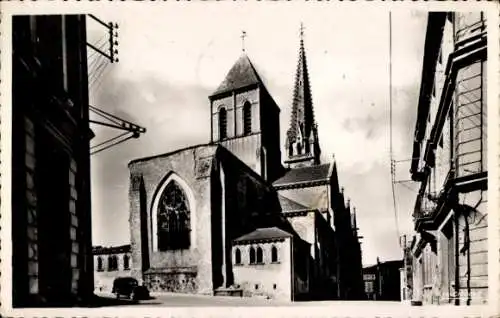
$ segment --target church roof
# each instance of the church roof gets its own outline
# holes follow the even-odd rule
[[[276,227],[269,227],[267,228],[259,228],[249,233],[239,237],[234,240],[234,242],[252,241],[269,240],[287,238],[292,237],[292,234],[289,233]]]
[[[303,210],[307,210],[309,209],[305,206],[295,201],[285,197],[281,195],[278,195],[279,201],[283,212],[299,211]]]
[[[282,186],[303,183],[315,182],[322,181],[328,181],[330,176],[330,163],[325,164],[317,165],[295,168],[290,170],[283,176],[274,182],[273,186],[277,187]]]
[[[215,91],[212,96],[235,90],[252,85],[257,84],[261,84],[262,81],[255,68],[247,55],[243,54],[235,63],[230,70],[226,76],[224,80]]]

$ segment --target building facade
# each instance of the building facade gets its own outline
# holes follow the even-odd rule
[[[130,245],[123,245],[121,246],[109,247],[95,246],[92,251],[94,264],[94,290],[98,292],[111,292],[114,279],[118,277],[131,277],[131,260]]]
[[[487,61],[486,18],[483,12],[458,12],[454,13],[429,13],[425,43],[423,67],[411,169],[411,178],[421,184],[413,213],[416,235],[411,247],[413,256],[413,301],[426,303],[481,304],[486,302],[488,293],[487,229],[488,225],[487,206],[487,96],[486,85]]]
[[[261,228],[233,240],[233,259],[236,288],[241,289],[243,296],[260,296],[265,298],[289,301],[298,299],[309,293],[309,287],[308,266],[310,262],[307,256],[310,247],[308,243],[293,235],[276,227]],[[292,272],[296,274],[290,278]]]
[[[151,290],[209,294],[240,294],[281,299],[353,298],[362,294],[361,254],[354,214],[339,185],[335,161],[321,164],[319,140],[313,114],[311,94],[303,41],[301,38],[295,86],[293,94],[292,117],[286,140],[286,167],[281,162],[279,119],[280,109],[266,88],[249,57],[245,53],[236,61],[220,85],[210,97],[211,121],[210,142],[161,155],[133,160],[129,165],[131,176],[130,201],[131,251],[133,262],[132,275],[143,281]]]
[[[13,307],[42,306],[64,306],[85,303],[92,294],[93,271],[91,248],[91,236],[89,142],[93,135],[89,128],[86,35],[86,23],[84,15],[69,15],[61,16],[46,15],[42,16],[13,16],[12,21],[13,26],[12,157],[12,258]]]
[[[397,260],[381,262],[377,259],[377,264],[363,268],[363,276],[365,289],[366,299],[372,300],[389,301],[399,301],[402,299],[401,294],[401,270],[404,266],[403,260]]]

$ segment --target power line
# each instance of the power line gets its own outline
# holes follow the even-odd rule
[[[395,162],[393,158],[393,133],[392,110],[392,19],[391,12],[389,12],[389,107],[390,141],[390,150],[391,182],[392,193],[393,205],[395,220],[396,231],[398,243],[401,247],[401,242],[400,235],[398,215],[396,199],[395,190]]]

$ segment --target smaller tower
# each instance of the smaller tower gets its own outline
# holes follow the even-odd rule
[[[285,141],[287,157],[285,163],[291,168],[303,166],[308,166],[320,164],[320,157],[321,151],[320,149],[317,128],[314,118],[312,99],[308,73],[306,57],[303,38],[304,32],[303,26],[301,23],[300,34],[300,40],[299,59],[297,67],[293,97],[290,127],[287,132],[286,143]]]

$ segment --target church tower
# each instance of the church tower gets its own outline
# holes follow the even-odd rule
[[[317,128],[314,118],[311,90],[309,81],[307,64],[303,36],[303,27],[301,24],[299,57],[295,79],[295,84],[293,96],[292,112],[290,126],[287,132],[285,144],[288,159],[284,162],[291,168],[297,167],[316,165],[320,164],[320,156],[321,152],[319,142]]]
[[[272,181],[282,174],[283,168],[281,161],[279,119],[280,110],[268,91],[247,54],[243,51],[242,55],[237,60],[215,92],[209,97],[211,109],[211,142],[221,144],[266,180]]]

